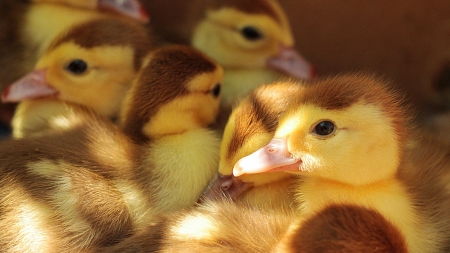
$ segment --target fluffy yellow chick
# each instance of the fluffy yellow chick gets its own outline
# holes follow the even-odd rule
[[[237,161],[233,171],[235,176],[265,172],[285,171],[302,176],[297,189],[300,206],[299,213],[306,219],[333,205],[354,205],[370,209],[380,214],[398,230],[404,239],[408,252],[446,252],[449,235],[448,208],[450,197],[447,189],[450,163],[448,147],[441,143],[424,141],[415,148],[410,148],[408,140],[416,137],[409,127],[410,111],[402,104],[403,98],[386,83],[370,76],[356,75],[346,75],[319,81],[309,87],[292,100],[288,110],[282,115],[273,139],[265,146],[254,153]]]
[[[17,102],[25,100],[18,107],[12,120],[13,136],[19,138],[44,131],[47,127],[48,118],[65,111],[67,106],[63,101],[71,102],[93,108],[97,113],[112,118],[117,117],[123,99],[142,62],[145,55],[152,47],[153,43],[152,39],[143,27],[133,22],[114,18],[104,17],[82,23],[63,33],[55,39],[37,63],[34,70],[9,86],[2,93],[2,102]],[[117,31],[121,31],[121,36],[117,36]]]

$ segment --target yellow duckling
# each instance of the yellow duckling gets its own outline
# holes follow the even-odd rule
[[[51,121],[57,124],[70,123],[67,129],[28,138],[5,140],[0,147],[0,238],[0,248],[2,252],[75,252],[86,251],[90,248],[115,244],[150,223],[158,212],[194,205],[202,190],[212,178],[217,169],[219,140],[214,132],[205,128],[214,121],[219,107],[222,68],[193,48],[177,46],[157,49],[150,54],[138,75],[126,99],[121,124],[122,130],[108,119],[97,115],[92,111],[74,106],[69,108],[64,115],[57,116]],[[179,191],[179,195],[165,195],[171,191]]]
[[[448,206],[450,197],[447,189],[450,163],[448,147],[439,143],[429,143],[418,145],[414,148],[408,148],[408,140],[414,137],[413,132],[408,126],[411,113],[402,104],[403,98],[399,93],[392,90],[386,83],[375,78],[359,75],[351,75],[326,79],[315,83],[293,98],[288,110],[282,115],[274,137],[270,143],[249,156],[243,158],[236,163],[233,172],[235,176],[272,171],[286,171],[303,176],[297,190],[299,195],[300,214],[306,219],[333,205],[354,205],[370,209],[380,214],[397,228],[405,241],[408,252],[446,252],[449,235]]]
[[[236,102],[241,100],[249,91],[262,84],[268,83],[285,76],[293,77],[308,80],[315,76],[314,67],[294,49],[294,41],[290,25],[285,13],[276,0],[239,0],[209,1],[199,0],[189,4],[187,14],[180,14],[182,21],[176,20],[174,25],[170,22],[166,22],[158,27],[159,22],[153,25],[154,29],[167,37],[190,44],[209,56],[223,67],[225,72],[223,97],[222,101],[223,121],[228,118],[231,108]],[[161,3],[149,0],[143,0],[142,4],[149,9],[157,8]]]
[[[294,41],[288,20],[284,12],[277,2],[272,0],[244,1],[229,0],[213,4],[207,8],[205,17],[195,29],[192,39],[192,45],[207,54],[223,66],[225,70],[225,84],[223,105],[231,106],[254,88],[264,83],[271,82],[280,78],[284,72],[290,76],[308,80],[314,76],[313,69],[309,63],[293,49]]]
[[[104,6],[112,6],[116,5],[116,10],[121,10],[126,12],[131,15],[146,19],[144,16],[138,14],[138,5],[131,3],[137,0],[116,1],[108,0],[84,0],[80,1],[64,0],[38,0],[28,1],[4,0],[0,2],[0,30],[2,31],[0,35],[0,65],[3,66],[0,70],[0,90],[2,90],[7,86],[27,73],[33,70],[37,61],[47,49],[54,39],[63,32],[76,25],[99,17],[108,16],[107,13],[98,11],[93,5]],[[4,105],[0,104],[0,126],[9,127],[10,123],[15,107],[10,105]],[[74,8],[74,6],[81,7],[86,8]],[[125,15],[113,15],[117,17]],[[120,6],[119,2],[125,4]]]
[[[63,101],[79,104],[92,108],[99,114],[112,118],[117,117],[124,96],[143,61],[144,56],[152,47],[153,43],[145,28],[136,23],[114,18],[104,17],[85,22],[70,29],[55,39],[46,52],[38,61],[34,70],[9,86],[2,93],[2,102],[17,102],[25,100],[18,107],[12,120],[13,136],[17,138],[36,133],[40,133],[47,128],[48,119],[66,110],[67,105]],[[121,36],[117,36],[117,31],[121,31]]]

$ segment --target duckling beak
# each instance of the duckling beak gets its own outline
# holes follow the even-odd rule
[[[299,167],[303,161],[292,157],[291,153],[287,150],[287,144],[285,139],[274,138],[265,146],[256,151],[248,156],[241,158],[235,165],[233,169],[233,175],[237,177],[244,174],[253,174],[266,172],[285,171],[299,171]]]
[[[142,6],[138,0],[98,0],[98,8],[101,9],[116,12],[128,16],[144,23],[149,23],[150,17],[146,9]]]
[[[35,70],[20,79],[7,87],[2,93],[2,102],[17,102],[28,99],[44,97],[56,96],[59,92],[49,85],[46,80],[46,72],[45,68],[40,70]]]
[[[298,52],[292,48],[281,45],[278,55],[268,59],[266,63],[268,67],[276,70],[291,76],[299,78],[305,80],[310,80],[317,77],[316,71],[314,67],[302,56]]]
[[[216,201],[228,197],[232,199],[235,199],[245,191],[254,185],[251,183],[244,182],[232,175],[224,175],[217,173],[216,177],[212,180],[206,188],[199,200],[199,203],[202,203],[206,201]]]

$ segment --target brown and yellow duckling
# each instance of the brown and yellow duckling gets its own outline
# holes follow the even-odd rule
[[[293,99],[287,111],[283,113],[273,139],[270,143],[254,153],[238,161],[233,171],[235,176],[264,172],[285,171],[302,176],[297,189],[300,206],[299,213],[305,220],[335,205],[353,205],[369,209],[381,215],[399,231],[405,242],[408,252],[448,252],[449,226],[448,218],[450,214],[447,207],[450,201],[450,196],[447,188],[450,163],[448,146],[435,142],[427,142],[424,138],[422,144],[413,148],[409,148],[409,140],[416,137],[409,124],[410,113],[407,107],[402,104],[403,97],[384,82],[376,78],[359,75],[349,75],[318,81]]]
[[[117,118],[122,101],[136,74],[143,62],[143,58],[152,47],[153,42],[147,31],[140,25],[126,20],[104,17],[85,22],[74,27],[57,37],[37,63],[34,70],[9,86],[2,93],[2,102],[17,102],[22,101],[18,107],[12,120],[13,137],[22,137],[41,132],[47,128],[48,119],[65,111],[68,105],[63,102],[70,102],[92,108],[99,114],[112,118]],[[121,35],[117,36],[119,30]]]

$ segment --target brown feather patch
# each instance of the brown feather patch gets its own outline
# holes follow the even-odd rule
[[[352,253],[366,252],[369,253],[407,253],[406,244],[398,229],[385,219],[378,212],[361,207],[353,206],[331,206],[301,224],[299,228],[288,236],[285,240],[286,244],[280,246],[285,252],[308,253],[324,252],[331,253],[345,252]]]
[[[278,124],[278,117],[287,107],[291,95],[301,91],[300,90],[302,86],[300,83],[274,83],[276,84],[262,86],[254,90],[235,110],[235,130],[229,144],[226,159],[231,159],[242,146],[248,138],[257,133],[261,133],[274,132]]]

